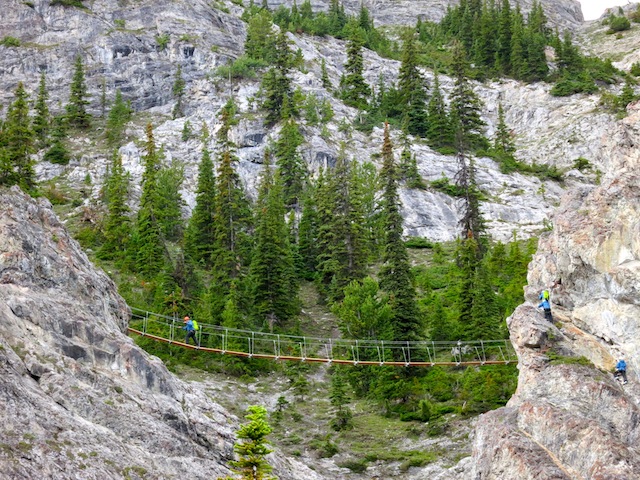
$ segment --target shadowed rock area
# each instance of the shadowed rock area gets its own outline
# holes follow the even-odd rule
[[[117,478],[169,479],[174,478],[210,479],[230,473],[223,465],[231,458],[237,419],[229,415],[194,384],[184,384],[168,372],[160,360],[141,350],[124,333],[130,312],[109,277],[94,267],[54,214],[48,200],[35,201],[15,187],[10,190],[0,189],[0,395],[2,434],[0,446],[0,477],[10,479],[56,478],[98,479]],[[273,458],[280,479],[319,478],[314,472],[299,464]]]

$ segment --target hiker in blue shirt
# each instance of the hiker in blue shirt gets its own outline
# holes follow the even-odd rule
[[[189,316],[185,316],[184,319],[185,326],[181,328],[186,331],[185,343],[188,344],[190,338],[193,338],[194,344],[195,345],[199,346],[196,337],[196,332],[192,321]]]
[[[551,308],[549,302],[546,298],[543,298],[542,302],[538,305],[538,308],[543,308],[545,316],[545,319],[550,322],[553,322],[553,318],[551,312]]]
[[[615,368],[614,377],[617,379],[621,376],[623,380],[622,385],[627,384],[626,367],[627,367],[624,358],[621,357],[618,361]]]

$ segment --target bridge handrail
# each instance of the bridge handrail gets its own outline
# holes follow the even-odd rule
[[[327,338],[271,333],[225,327],[206,323],[198,322],[202,334],[212,334],[203,332],[218,332],[229,338],[243,339],[250,338],[266,341],[287,340],[291,342],[312,345],[323,346],[330,342],[333,347],[348,346],[346,347],[356,346],[364,348],[373,348],[378,347],[389,348],[408,347],[412,349],[416,349],[432,347],[468,349],[474,347],[489,348],[493,346],[503,346],[512,351],[512,347],[508,339],[492,340],[436,341],[429,340],[409,341],[361,339]],[[182,325],[182,320],[177,317],[173,317],[148,311],[134,307],[130,307],[132,311],[132,317],[140,319],[148,319],[152,317],[165,320],[164,322],[155,321],[170,326]]]

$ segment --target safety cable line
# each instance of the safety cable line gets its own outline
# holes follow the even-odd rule
[[[159,341],[186,348],[239,357],[335,364],[415,367],[477,365],[504,365],[517,363],[517,357],[509,340],[486,340],[450,342],[444,341],[405,341],[322,338],[280,334],[228,328],[200,322],[196,337],[198,345],[187,344],[179,340],[183,323],[180,319],[150,312],[132,307],[132,318],[127,331]]]

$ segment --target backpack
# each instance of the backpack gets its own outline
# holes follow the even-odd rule
[[[541,298],[544,300],[549,300],[549,292],[548,290],[544,290],[541,295]]]
[[[198,331],[199,330],[199,326],[198,323],[194,320],[192,320],[193,327],[195,331]]]

